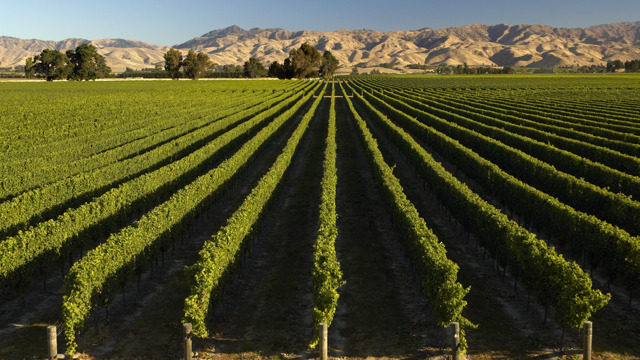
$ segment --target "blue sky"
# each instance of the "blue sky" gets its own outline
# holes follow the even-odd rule
[[[112,38],[124,38],[138,40],[160,45],[173,45],[181,43],[212,30],[237,25],[245,29],[278,27],[293,31],[302,30],[334,31],[341,29],[370,29],[378,31],[415,30],[427,27],[436,29],[469,24],[538,24],[574,28],[623,21],[640,21],[640,0],[542,0],[538,1],[500,0],[377,0],[364,1],[344,0],[236,0],[216,1],[194,0],[151,0],[73,1],[68,0],[50,1],[32,0],[27,7],[24,2],[7,1],[0,8],[0,36],[12,36],[26,39],[57,40],[74,37],[91,39]]]

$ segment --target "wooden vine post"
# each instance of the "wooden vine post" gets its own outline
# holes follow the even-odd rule
[[[327,324],[323,322],[323,323],[320,324],[320,337],[319,341],[320,341],[319,347],[320,353],[320,360],[328,360],[328,328]]]
[[[53,360],[57,359],[57,330],[55,325],[52,325],[47,327],[47,331],[48,353],[48,358],[49,360]]]
[[[593,325],[591,321],[585,321],[583,327],[583,360],[592,360],[592,345]]]
[[[192,343],[191,339],[192,325],[191,323],[187,323],[183,324],[183,330],[184,352],[184,360],[192,360]]]
[[[453,360],[457,360],[459,359],[458,355],[458,351],[460,346],[460,334],[459,323],[457,322],[453,322],[450,326],[451,337],[452,345],[452,352],[451,352]]]

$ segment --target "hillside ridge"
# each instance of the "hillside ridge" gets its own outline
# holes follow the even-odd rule
[[[389,62],[399,67],[411,64],[450,65],[521,66],[544,67],[598,65],[617,59],[624,61],[640,58],[640,21],[598,25],[585,28],[559,28],[543,25],[474,24],[442,29],[433,29],[426,27],[421,30],[381,32],[366,29],[326,32],[306,30],[292,31],[279,28],[255,28],[247,30],[235,25],[209,32],[173,47],[186,52],[191,49],[208,53],[212,60],[219,64],[242,64],[251,57],[256,57],[266,65],[274,61],[282,62],[291,50],[306,42],[317,47],[321,51],[330,50],[343,66],[375,66]],[[136,69],[147,68],[163,63],[163,56],[169,47],[155,45],[128,39],[108,39],[92,40],[72,38],[60,41],[28,40],[0,36],[0,59],[4,68],[22,65],[27,57],[36,55],[46,48],[64,51],[74,48],[84,43],[90,43],[97,47],[114,71],[124,71],[126,67]]]

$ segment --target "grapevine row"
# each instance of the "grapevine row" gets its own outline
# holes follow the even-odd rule
[[[16,146],[25,143],[17,141],[16,145],[8,144],[7,158],[3,166],[14,166],[27,165],[31,167],[49,166],[51,164],[62,164],[114,148],[124,143],[133,141],[158,130],[149,121],[162,123],[167,120],[170,127],[174,117],[168,117],[166,113],[177,114],[206,111],[206,105],[189,106],[189,104],[172,106],[168,104],[166,108],[161,111],[154,109],[151,105],[136,107],[134,112],[130,108],[116,109],[96,109],[91,113],[84,109],[80,110],[63,105],[58,105],[62,108],[67,108],[70,113],[73,109],[74,117],[50,121],[54,123],[75,120],[78,124],[61,124],[50,128],[47,132],[58,131],[48,136],[56,141],[37,140],[37,134],[21,132],[25,135],[33,137],[33,142],[30,147],[20,148]],[[65,138],[62,131],[67,126],[77,134]],[[45,132],[42,128],[46,128],[52,125],[41,122],[38,131]],[[100,116],[95,114],[104,114],[108,110],[110,117]],[[56,104],[47,104],[55,109]],[[44,116],[40,112],[34,116]]]
[[[161,168],[126,182],[95,199],[78,207],[67,211],[54,220],[49,220],[7,239],[0,243],[0,289],[9,285],[23,284],[51,260],[56,260],[75,246],[91,239],[95,239],[96,235],[111,229],[137,213],[137,207],[144,207],[153,202],[149,197],[163,193],[172,194],[173,188],[181,186],[181,176],[197,171],[224,148],[231,144],[239,143],[247,133],[277,112],[297,101],[294,106],[298,108],[302,105],[299,99],[302,94],[298,93],[286,101],[260,114],[238,126],[185,157]]]
[[[60,155],[66,162],[61,165],[54,162],[49,163],[47,158],[35,159],[26,163],[20,164],[21,168],[17,171],[6,172],[7,176],[0,180],[0,198],[4,198],[34,187],[105,166],[111,163],[132,157],[145,152],[161,143],[204,126],[213,120],[232,114],[235,108],[241,105],[247,108],[256,104],[256,102],[242,103],[246,96],[238,99],[228,99],[216,101],[214,106],[205,106],[201,109],[189,111],[188,117],[196,120],[180,123],[180,113],[175,114],[179,119],[171,117],[164,121],[157,120],[135,140],[130,140],[131,134],[122,134],[118,137],[108,137],[99,141],[110,143],[111,148],[73,161]],[[79,148],[84,145],[66,146],[65,151],[73,154],[81,152]]]
[[[502,129],[502,127],[513,129],[521,127],[517,125],[502,124],[498,127],[490,126],[475,120],[456,114],[454,108],[442,106],[436,107],[426,104],[426,100],[417,101],[397,96],[405,102],[413,105],[424,111],[485,135],[495,138],[508,145],[515,147],[526,146],[528,152],[533,154],[535,150],[548,158],[551,153],[559,153],[563,150],[550,145],[546,142],[553,140],[559,146],[566,146],[565,153],[569,152],[589,158],[594,161],[634,176],[640,176],[640,159],[605,148],[556,136],[552,134],[541,134],[538,140]],[[474,118],[489,119],[489,117],[475,113],[470,113]],[[384,95],[387,100],[394,102],[399,100]],[[533,129],[527,136],[535,136]],[[447,108],[441,110],[439,107]]]
[[[408,248],[415,266],[422,280],[422,286],[439,326],[448,326],[451,322],[458,321],[462,327],[473,327],[470,321],[463,317],[462,312],[466,304],[464,297],[470,289],[465,289],[457,280],[458,265],[447,258],[444,246],[420,216],[416,208],[407,198],[397,177],[393,175],[393,171],[384,160],[376,141],[364,121],[357,112],[349,98],[345,97],[350,110],[358,126],[360,136],[365,145],[367,155],[375,174],[376,180],[380,183],[393,216],[397,221],[406,241],[404,245]],[[463,331],[460,338],[464,349],[466,342]]]
[[[336,202],[337,176],[336,158],[337,154],[336,130],[335,93],[335,84],[332,88],[325,152],[325,156],[323,164],[323,176],[321,182],[321,195],[318,230],[316,242],[314,246],[314,258],[312,272],[312,277],[314,297],[314,305],[312,317],[315,328],[314,336],[311,342],[311,347],[315,347],[319,340],[319,327],[321,323],[326,323],[329,327],[333,321],[339,295],[337,291],[339,287],[343,285],[341,268],[336,254],[335,243],[338,234]]]
[[[640,147],[630,142],[640,143],[640,137],[630,134],[628,130],[638,130],[634,128],[621,126],[618,130],[611,129],[601,122],[567,117],[561,119],[551,118],[546,113],[531,114],[526,112],[521,108],[504,104],[497,105],[496,102],[479,100],[477,94],[460,91],[440,91],[421,89],[406,89],[383,87],[398,93],[419,101],[431,99],[449,106],[455,109],[465,110],[484,115],[489,115],[493,118],[525,126],[531,126],[539,130],[544,129],[549,132],[589,142],[593,140],[598,140],[600,145],[633,155],[639,151]],[[384,86],[382,81],[365,80],[364,83],[376,88],[380,88]],[[594,136],[586,136],[582,132],[587,133]],[[610,144],[614,146],[606,146]]]
[[[547,124],[556,124],[567,128],[580,129],[586,132],[605,137],[609,137],[624,141],[640,142],[640,128],[627,125],[606,123],[606,119],[590,120],[573,116],[565,115],[557,115],[550,112],[550,110],[545,111],[541,111],[539,106],[533,107],[530,105],[520,104],[513,99],[501,101],[493,97],[489,100],[479,96],[465,94],[465,103],[499,112],[505,114],[511,115]],[[439,95],[451,99],[453,94],[446,94],[429,91],[428,96]],[[565,109],[566,103],[555,105]]]
[[[528,116],[515,111],[508,112],[502,108],[490,105],[476,103],[466,97],[464,101],[453,99],[448,95],[434,93],[427,96],[420,96],[411,92],[404,95],[422,102],[427,102],[434,106],[443,108],[449,111],[481,121],[487,125],[501,127],[531,138],[540,139],[546,139],[553,142],[562,137],[614,150],[632,156],[640,154],[640,137],[635,136],[625,133],[608,130],[602,127],[586,126],[557,120],[542,116]]]
[[[104,86],[71,84],[65,90],[58,88],[54,89],[43,88],[36,92],[20,91],[21,97],[11,102],[12,92],[5,93],[3,99],[13,105],[3,122],[7,128],[11,129],[1,143],[3,153],[24,157],[39,156],[44,151],[54,153],[65,149],[78,143],[85,143],[89,151],[101,151],[112,146],[113,142],[105,141],[110,137],[115,136],[119,138],[125,133],[138,131],[147,128],[153,131],[153,127],[148,120],[163,122],[172,119],[171,114],[200,112],[219,100],[230,99],[236,96],[236,92],[222,91],[218,86],[212,93],[206,88],[197,96],[188,96],[191,101],[185,102],[181,92],[186,91],[183,84],[167,84],[158,88],[152,84],[121,83],[109,84],[107,93]],[[15,141],[24,136],[27,136],[36,144],[29,146],[23,141]],[[295,86],[293,83],[277,87],[282,90]],[[99,120],[97,130],[94,124],[94,119]],[[196,85],[193,90],[200,90],[200,86]],[[247,89],[240,93],[251,94]],[[74,101],[68,102],[71,97]]]
[[[631,236],[626,232],[593,216],[579,212],[554,198],[526,184],[505,172],[498,167],[444,134],[423,124],[415,119],[392,107],[375,97],[369,97],[373,102],[393,115],[394,119],[416,134],[450,162],[457,164],[493,195],[540,228],[551,234],[557,235],[561,243],[567,247],[575,255],[586,255],[594,267],[602,265],[612,279],[620,275],[630,289],[640,286],[640,239]]]
[[[491,101],[495,98],[500,103],[516,104],[528,109],[546,109],[538,114],[554,116],[559,113],[572,117],[572,121],[581,121],[585,119],[591,119],[604,124],[618,124],[637,127],[638,123],[637,105],[634,101],[637,88],[635,75],[626,76],[606,77],[582,77],[578,76],[556,77],[551,83],[548,78],[535,76],[513,76],[507,81],[499,77],[493,78],[484,76],[470,77],[421,77],[409,76],[379,77],[370,77],[384,83],[385,88],[393,87],[397,89],[420,89],[427,92],[435,91],[456,93],[465,96],[471,94]],[[569,112],[564,110],[567,102],[579,105]],[[531,102],[537,102],[532,107]],[[585,91],[586,88],[594,91]]]
[[[563,150],[529,139],[522,137],[513,137],[499,136],[500,141],[515,148],[517,148],[560,169],[577,177],[583,177],[588,181],[602,187],[607,187],[614,192],[620,192],[640,199],[640,177],[631,175],[596,162],[583,158],[568,151]],[[493,135],[496,133],[491,133],[483,132],[487,135]]]
[[[54,165],[67,165],[71,162],[106,151],[113,150],[166,128],[170,128],[176,126],[176,117],[196,118],[209,115],[211,110],[219,101],[229,102],[236,98],[235,94],[217,91],[203,100],[202,96],[193,99],[191,103],[179,103],[174,105],[173,97],[162,101],[163,107],[158,107],[159,101],[156,97],[166,94],[162,91],[150,98],[138,98],[142,95],[138,92],[135,97],[138,101],[135,106],[131,106],[126,102],[118,107],[117,102],[124,102],[120,93],[111,104],[107,99],[112,95],[100,94],[100,102],[83,104],[80,110],[75,102],[73,108],[62,105],[72,116],[65,113],[58,119],[51,120],[57,127],[41,121],[38,131],[57,131],[50,138],[57,139],[63,136],[62,132],[66,127],[80,134],[73,137],[63,138],[55,142],[37,141],[32,134],[25,135],[33,139],[25,153],[16,153],[12,148],[16,146],[12,143],[6,153],[9,158],[1,162],[3,167],[8,167],[18,173],[28,169],[47,167]],[[48,115],[39,110],[30,116],[42,117]],[[57,109],[50,102],[47,97],[48,111]],[[252,96],[256,94],[246,91],[241,93],[242,97]],[[70,124],[57,124],[70,121],[74,122]],[[83,97],[83,101],[92,101],[89,95],[88,100]],[[13,171],[7,172],[3,171],[3,174],[13,174]],[[19,141],[14,144],[24,144]]]
[[[183,322],[192,324],[194,336],[206,337],[208,333],[206,323],[210,306],[238,260],[246,238],[251,234],[289,165],[300,140],[306,131],[325,90],[326,85],[322,90],[289,139],[283,150],[269,170],[260,180],[240,206],[227,221],[225,225],[209,240],[205,244],[199,254],[197,262],[187,270],[191,280],[190,294],[185,300]]]
[[[482,135],[458,125],[446,122],[436,116],[410,106],[403,102],[383,95],[383,98],[404,111],[418,117],[432,126],[447,134],[456,138],[463,144],[473,149],[482,156],[492,161],[521,179],[552,195],[556,196],[571,205],[624,228],[634,234],[640,234],[640,203],[632,200],[623,194],[617,194],[601,188],[568,174],[558,171],[554,167],[488,136]],[[553,149],[547,145],[541,146]]]
[[[608,302],[610,295],[604,295],[598,290],[593,290],[589,276],[582,271],[576,263],[570,263],[540,240],[484,200],[447,171],[406,132],[394,124],[355,91],[356,98],[369,112],[376,121],[383,125],[394,142],[413,162],[427,184],[449,211],[469,232],[473,232],[477,239],[504,264],[509,266],[513,275],[522,278],[524,284],[537,298],[542,304],[554,306],[556,321],[563,326],[577,327]],[[399,116],[400,112],[394,111]]]
[[[11,229],[22,228],[33,219],[40,219],[53,212],[57,208],[67,208],[69,203],[76,203],[80,204],[91,197],[98,196],[116,184],[167,164],[180,158],[197,148],[219,132],[271,107],[291,94],[286,93],[274,99],[262,99],[263,104],[240,111],[233,109],[220,113],[224,117],[214,122],[210,122],[203,127],[172,141],[161,145],[150,151],[138,156],[121,161],[115,161],[108,165],[89,172],[83,173],[24,193],[10,200],[0,204],[0,211],[3,215],[3,220],[0,224],[0,239],[2,234],[11,233]]]
[[[232,156],[215,168],[173,194],[169,200],[156,207],[133,224],[110,236],[107,241],[93,250],[89,251],[85,257],[75,263],[65,278],[63,305],[63,320],[68,347],[66,352],[72,354],[76,351],[75,330],[81,329],[98,298],[108,298],[114,285],[130,276],[139,267],[148,261],[160,248],[181,237],[186,225],[207,207],[212,198],[256,153],[311,97],[311,92],[281,115],[246,143]]]
[[[521,107],[528,112],[539,114],[544,114],[548,113],[561,119],[570,119],[578,122],[591,120],[591,121],[603,123],[607,126],[615,126],[622,131],[627,130],[633,130],[633,133],[640,135],[638,123],[631,120],[639,118],[637,111],[634,111],[633,106],[618,106],[614,103],[609,102],[593,105],[584,101],[585,94],[581,94],[579,99],[568,99],[564,98],[556,100],[545,98],[544,101],[538,100],[534,97],[527,97],[524,101],[520,99],[500,96],[495,99],[500,104],[513,104],[513,106]]]
[[[22,164],[23,168],[18,172],[11,173],[0,180],[0,199],[16,195],[27,190],[101,168],[122,160],[126,160],[152,150],[158,146],[187,135],[209,125],[214,121],[230,115],[239,106],[244,106],[243,101],[247,98],[242,98],[234,101],[221,101],[216,105],[189,115],[188,120],[176,114],[177,118],[169,120],[164,125],[161,121],[153,122],[158,131],[132,141],[123,141],[111,138],[114,145],[111,149],[62,164],[44,164],[38,167],[34,162],[28,165]],[[77,146],[69,146],[67,151],[72,152],[77,150]]]

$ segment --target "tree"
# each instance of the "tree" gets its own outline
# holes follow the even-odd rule
[[[457,74],[474,74],[477,72],[475,68],[470,68],[466,62],[462,64],[464,65],[457,65],[454,70],[454,73]]]
[[[440,64],[436,69],[436,73],[441,74],[451,74],[455,71],[454,70],[451,66],[444,64]]]
[[[292,79],[295,75],[295,69],[290,58],[286,58],[283,63],[284,78],[287,79]]]
[[[257,58],[252,57],[244,63],[244,75],[249,78],[253,78],[262,77],[266,76],[268,71],[264,67]]]
[[[73,67],[70,79],[82,81],[85,80],[94,80],[97,78],[104,78],[109,76],[111,69],[106,64],[105,58],[97,52],[97,50],[92,44],[83,44],[76,48],[76,50],[68,50],[66,54],[70,61]]]
[[[640,70],[640,60],[629,60],[631,61],[626,61],[624,64],[624,68],[626,72],[636,72]]]
[[[34,77],[35,73],[35,68],[34,62],[32,57],[28,57],[25,62],[25,75],[28,79],[32,79]]]
[[[180,76],[180,69],[182,65],[182,55],[180,51],[172,48],[167,51],[164,56],[165,62],[165,70],[171,74],[172,79],[178,79]]]
[[[270,64],[270,65],[268,69],[267,76],[269,77],[273,77],[281,79],[285,79],[285,73],[283,65],[279,64],[276,60]]]
[[[514,74],[515,72],[513,68],[509,66],[504,66],[502,70],[502,74]]]
[[[70,73],[71,74],[73,68],[69,59],[66,55],[57,50],[44,49],[41,54],[34,56],[35,66],[34,64],[35,75],[44,77],[48,81],[66,79]]]
[[[607,63],[606,67],[606,71],[609,72],[615,72],[616,70],[625,68],[625,64],[620,60],[619,59]]]
[[[340,62],[334,57],[330,51],[326,50],[322,57],[322,64],[319,71],[320,75],[326,80],[332,77],[337,69]]]
[[[276,61],[272,62],[267,71],[267,76],[272,77],[276,77],[280,79],[290,79],[295,76],[295,72],[289,58],[286,58],[283,64],[281,64]]]
[[[194,80],[196,80],[201,77],[205,70],[209,70],[213,65],[206,53],[200,52],[196,54],[194,50],[190,50],[182,64],[184,68],[185,77],[186,76]]]
[[[350,75],[359,75],[359,71],[358,71],[357,67],[353,66],[355,67],[352,67],[352,71],[351,71]]]
[[[299,78],[308,78],[318,76],[318,72],[319,68],[322,63],[322,57],[316,48],[304,42],[299,49],[292,50],[289,57],[295,73],[295,76]]]
[[[224,64],[226,65],[221,65],[217,66],[217,71],[222,72],[229,72],[227,73],[239,72],[243,73],[244,71],[244,67],[239,65]]]

